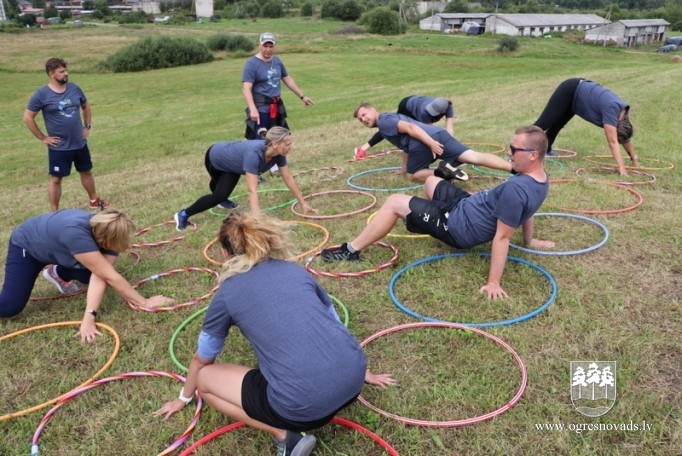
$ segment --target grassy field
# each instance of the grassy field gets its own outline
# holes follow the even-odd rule
[[[295,140],[289,163],[298,180],[304,194],[349,189],[346,179],[362,171],[399,165],[398,154],[351,164],[352,151],[373,133],[351,118],[354,107],[363,100],[383,110],[394,110],[402,97],[415,93],[450,97],[456,109],[455,136],[483,151],[507,144],[515,127],[533,122],[556,86],[567,77],[591,78],[614,90],[632,106],[636,150],[655,183],[629,186],[644,199],[634,211],[588,215],[608,227],[610,240],[598,250],[577,256],[539,256],[510,249],[510,254],[538,265],[552,275],[558,287],[555,301],[534,319],[485,329],[513,347],[527,366],[528,386],[516,406],[489,421],[458,428],[436,428],[407,425],[378,414],[356,402],[341,415],[378,433],[402,455],[526,455],[531,454],[682,455],[682,363],[680,309],[682,282],[680,200],[680,63],[673,63],[669,55],[581,45],[561,38],[522,40],[518,53],[496,54],[496,36],[453,36],[415,31],[399,37],[333,34],[341,23],[298,19],[198,23],[181,29],[164,26],[63,28],[0,35],[0,245],[5,245],[13,228],[30,216],[48,211],[45,148],[28,131],[20,119],[30,94],[47,80],[42,66],[48,57],[61,56],[70,63],[70,80],[82,86],[94,109],[90,144],[99,194],[144,227],[160,224],[207,191],[203,154],[213,141],[242,139],[244,127],[241,71],[246,55],[220,55],[210,64],[131,74],[100,73],[99,61],[145,34],[182,34],[204,39],[211,33],[236,32],[255,37],[266,29],[278,35],[278,52],[303,91],[316,102],[305,108],[291,92],[283,91]],[[371,370],[392,372],[400,383],[388,392],[366,388],[363,395],[376,406],[401,416],[434,421],[464,420],[504,406],[518,391],[522,373],[512,357],[500,346],[470,331],[429,328],[392,333],[366,345]],[[195,410],[190,406],[167,423],[152,417],[152,412],[178,392],[177,380],[146,377],[110,382],[63,404],[41,436],[41,454],[84,455],[157,455],[185,430]],[[491,302],[477,294],[487,275],[487,244],[467,255],[443,258],[409,270],[394,284],[395,297],[417,313],[448,321],[478,323],[518,318],[543,305],[552,291],[547,280],[532,266],[509,261],[502,283],[510,298]],[[34,331],[0,341],[0,417],[29,408],[69,391],[99,370],[114,353],[114,337],[106,330],[94,345],[79,344],[75,325]],[[133,310],[109,291],[98,319],[120,335],[121,349],[102,378],[133,371],[155,370],[182,373],[169,354],[169,342],[175,333],[173,351],[181,364],[188,365],[203,318],[199,315],[178,332],[178,327],[204,305],[199,304],[171,312],[149,313]],[[577,151],[577,156],[546,164],[552,178],[576,180],[553,185],[542,212],[622,210],[637,203],[636,193],[587,179],[621,180],[587,159],[608,153],[602,131],[577,118],[566,127],[554,146]],[[387,287],[396,271],[422,258],[454,251],[432,239],[408,238],[398,226],[386,240],[400,251],[396,264],[382,271],[357,278],[318,277],[321,284],[349,310],[349,328],[361,340],[394,325],[418,321],[394,306]],[[119,268],[131,282],[179,267],[212,267],[201,251],[214,236],[221,218],[207,212],[193,217],[199,228],[181,241],[162,246],[138,248],[140,263],[124,254]],[[570,361],[617,361],[617,399],[611,411],[597,419],[577,413],[570,398]],[[85,306],[83,295],[66,299],[31,302],[19,317],[0,322],[0,336],[45,323],[79,320]],[[329,245],[352,239],[377,206],[359,215],[292,225],[292,236],[302,252],[324,241],[324,229],[330,233]],[[538,218],[537,237],[556,240],[561,250],[584,249],[599,242],[603,235],[595,226],[576,219]],[[385,455],[369,438],[339,426],[330,425],[314,432],[320,441],[314,455]],[[266,434],[242,429],[213,440],[195,455],[272,455],[274,447]],[[29,454],[32,436],[48,407],[0,422],[0,455]],[[184,303],[214,286],[209,273],[177,273],[139,287],[144,294],[165,293]],[[351,194],[341,197],[318,196],[309,200],[323,215],[351,211],[369,203],[367,196]],[[254,356],[237,330],[232,333],[220,360],[253,365]],[[188,444],[231,422],[207,406]],[[394,189],[410,185],[401,177],[378,172],[353,182],[360,186]],[[76,175],[63,183],[62,207],[84,207],[86,196]],[[371,246],[358,269],[370,269],[391,259],[390,250]],[[135,241],[152,243],[177,234],[168,224],[151,230]],[[474,191],[496,184],[494,177],[470,169],[475,178],[464,186]],[[263,207],[277,206],[291,198],[287,192],[263,192]],[[270,212],[283,220],[305,221],[283,206]],[[352,266],[325,265],[315,257],[310,267],[330,273]],[[52,291],[39,277],[34,296],[48,296]],[[278,178],[268,178],[263,191],[284,187]],[[636,174],[628,182],[651,180],[650,175]],[[375,191],[379,205],[391,193]],[[564,430],[537,429],[546,425],[564,425]]]

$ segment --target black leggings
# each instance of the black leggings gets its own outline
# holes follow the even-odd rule
[[[205,166],[211,178],[209,186],[212,193],[203,196],[196,200],[192,205],[185,209],[187,215],[191,216],[207,210],[225,201],[229,197],[236,186],[241,176],[242,175],[230,172],[225,172],[215,169],[211,164],[209,156],[210,149],[206,151],[205,160]]]
[[[572,106],[575,93],[582,78],[571,78],[561,83],[557,88],[550,98],[540,117],[533,123],[544,130],[548,138],[548,151],[552,149],[552,146],[558,134],[573,117],[574,114]]]

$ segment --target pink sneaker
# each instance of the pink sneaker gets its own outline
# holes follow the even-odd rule
[[[360,147],[356,147],[354,151],[354,159],[357,160],[364,159],[366,156],[366,151],[365,151]]]
[[[56,265],[50,265],[44,269],[42,273],[43,277],[55,285],[59,290],[61,294],[69,294],[78,292],[80,290],[77,284],[72,281],[65,281],[59,277],[56,271]]]

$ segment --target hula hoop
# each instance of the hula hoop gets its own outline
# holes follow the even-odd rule
[[[446,421],[431,421],[415,419],[404,417],[382,410],[368,402],[362,395],[358,396],[358,400],[363,404],[375,412],[387,417],[392,418],[404,423],[421,426],[434,427],[458,427],[481,422],[492,418],[503,413],[511,408],[518,402],[526,387],[527,383],[527,373],[525,365],[523,361],[513,348],[501,339],[479,329],[459,324],[442,322],[419,322],[395,326],[381,331],[371,336],[361,343],[362,347],[374,340],[387,334],[413,328],[430,327],[440,327],[471,331],[484,336],[505,348],[513,357],[521,371],[521,383],[519,389],[510,401],[501,407],[491,412],[475,417],[466,419]]]
[[[153,242],[143,243],[133,243],[129,246],[134,248],[156,246],[163,245],[179,241],[183,239],[188,235],[185,233],[177,236],[174,236],[167,240]],[[170,220],[142,229],[135,233],[135,237],[141,235],[149,231],[154,228],[175,224],[175,220]],[[193,232],[197,230],[197,226],[193,221],[188,221],[190,228],[187,232]]]
[[[394,255],[388,262],[371,269],[355,272],[343,272],[333,273],[315,270],[310,265],[314,258],[321,255],[321,251],[308,258],[305,265],[305,269],[309,272],[315,275],[329,277],[339,277],[343,278],[354,277],[358,277],[382,270],[387,268],[396,262],[398,258],[398,249],[390,244],[382,242],[375,242],[371,245],[375,245],[387,248],[393,251]],[[332,248],[339,247],[340,245],[330,247]]]
[[[98,380],[86,386],[74,390],[70,392],[42,418],[34,434],[32,441],[31,456],[37,456],[39,453],[39,446],[38,441],[45,427],[57,410],[70,400],[89,390],[101,385],[126,378],[132,378],[149,376],[154,377],[166,377],[178,380],[184,383],[185,378],[177,374],[158,371],[144,371],[142,372],[129,372]],[[203,400],[197,391],[196,397],[197,407],[193,418],[189,426],[177,440],[156,456],[168,455],[173,452],[187,440],[194,430],[202,411]]]
[[[333,423],[355,430],[369,437],[386,451],[391,456],[399,456],[399,453],[389,444],[383,439],[375,433],[352,421],[335,416],[332,420]],[[197,448],[222,435],[243,427],[246,425],[242,422],[235,422],[217,430],[205,436],[183,451],[179,456],[189,456],[196,451]]]
[[[356,210],[344,213],[333,215],[311,215],[297,212],[296,209],[298,202],[298,200],[291,205],[291,209],[294,214],[309,219],[326,219],[339,218],[357,214],[370,209],[376,204],[377,200],[375,196],[368,192],[353,190],[333,190],[329,191],[325,191],[312,194],[304,197],[304,200],[317,196],[325,195],[335,193],[358,194],[368,196],[371,200],[370,204],[366,206]]]
[[[647,167],[641,166],[637,167],[629,165],[623,166],[627,169],[632,169],[649,171],[666,170],[672,169],[676,166],[673,163],[653,158],[646,158],[645,161],[652,161],[663,165],[659,167]],[[613,160],[609,163],[605,162],[604,159],[613,159],[612,155],[596,155],[594,156],[587,156],[583,157],[586,161],[597,164],[602,165],[613,165]]]
[[[557,154],[549,155],[548,156],[555,159],[570,158],[577,156],[577,152],[572,150],[566,149],[557,148],[553,148],[551,152],[562,152],[561,154]]]
[[[296,198],[277,204],[273,206],[267,208],[263,208],[262,211],[268,211],[273,210],[287,206],[291,204],[296,201]],[[257,190],[257,193],[280,192],[287,192],[290,190],[287,188],[275,188],[271,189],[261,189]],[[209,213],[215,216],[224,217],[228,214],[216,211],[215,208],[210,208]],[[236,195],[232,196],[232,199],[237,199],[244,196],[249,195],[246,193]]]
[[[126,300],[126,304],[133,309],[150,312],[158,312],[175,310],[195,304],[206,299],[212,295],[218,290],[220,283],[216,283],[216,285],[207,293],[197,298],[184,303],[170,306],[151,308],[137,306]],[[190,267],[171,270],[163,273],[157,274],[141,280],[134,284],[132,288],[137,288],[144,283],[155,280],[161,277],[165,277],[171,275],[182,272],[205,272],[214,275],[218,281],[220,274],[216,271],[208,268]]]
[[[370,159],[377,158],[385,156],[390,155],[397,152],[403,152],[399,149],[389,149],[387,150],[382,150],[382,151],[375,154],[366,155],[362,158],[356,159],[354,158],[347,161],[349,162],[356,162],[365,161]]]
[[[498,154],[504,152],[505,152],[506,148],[504,145],[493,143],[470,142],[465,142],[463,143],[467,146],[491,146],[495,148],[495,150],[486,153]]]
[[[627,212],[635,209],[643,203],[643,196],[638,192],[632,188],[619,184],[609,182],[592,180],[586,180],[583,182],[591,182],[610,186],[622,189],[632,194],[637,198],[637,202],[633,205],[622,209],[602,210],[571,209],[560,207],[562,211],[587,214],[614,214]],[[551,184],[571,182],[578,182],[578,179],[559,179],[557,180],[550,180],[549,183]]]
[[[607,227],[598,221],[590,218],[574,214],[556,213],[536,213],[533,217],[542,216],[551,216],[571,218],[585,221],[597,226],[603,231],[604,235],[603,239],[593,246],[578,250],[560,251],[536,250],[517,245],[510,242],[509,246],[524,252],[542,255],[547,255],[566,256],[580,254],[590,252],[604,245],[607,241],[609,237],[609,231]]]
[[[182,364],[178,359],[175,353],[174,346],[179,334],[193,321],[208,310],[208,305],[193,314],[183,321],[174,332],[170,340],[168,349],[169,351],[169,355],[172,361],[182,372],[187,373],[188,371],[188,367]],[[329,295],[333,302],[337,304],[342,310],[344,317],[344,326],[348,327],[349,321],[349,313],[347,308],[340,300],[333,296]]]
[[[423,183],[407,187],[397,188],[377,188],[363,187],[353,184],[352,181],[356,178],[368,174],[385,171],[396,170],[400,170],[402,167],[386,167],[382,168],[372,169],[354,174],[347,179],[347,184],[351,187],[355,189],[367,191],[387,192],[391,192],[404,191],[421,188],[425,185]]]
[[[403,238],[408,238],[412,239],[421,238],[427,238],[431,237],[430,235],[426,234],[406,234],[402,235],[398,234],[393,234],[389,232],[386,236],[388,237]],[[369,224],[374,217],[375,217],[378,212],[379,211],[374,211],[376,212],[371,213],[367,220],[366,224]]]
[[[646,176],[650,178],[650,180],[644,181],[620,181],[614,182],[621,185],[633,185],[650,184],[656,182],[657,179],[655,175],[642,171],[632,169],[629,173]],[[606,170],[614,172],[618,172],[616,168],[605,166],[600,167],[585,167],[576,169],[575,174],[580,177],[582,172],[586,170]],[[584,178],[588,180],[593,180],[603,182],[599,179],[595,178]]]
[[[110,327],[102,323],[96,322],[97,327],[108,331],[114,339],[114,350],[108,361],[91,377],[76,388],[80,388],[92,383],[98,377],[112,364],[118,353],[120,348],[120,339],[118,334]],[[0,337],[0,341],[35,330],[72,325],[80,325],[82,321],[68,321],[45,324],[28,328]],[[67,396],[71,392],[68,392],[43,403],[21,411],[0,416],[0,421],[11,418],[22,416],[55,403]]]
[[[328,167],[314,168],[308,170],[300,171],[292,175],[292,178],[303,174],[310,173],[320,171],[336,171],[337,173],[328,178],[320,179],[319,181],[331,180],[336,178],[343,174],[344,170],[345,169],[341,167],[332,166]]]
[[[476,165],[471,165],[471,169],[481,173],[495,176],[499,176],[508,178],[513,175],[510,173],[496,171],[492,171],[479,167]],[[547,158],[543,161],[546,163],[550,163],[558,166],[559,170],[564,169],[564,165],[559,161],[555,160],[551,158]]]
[[[521,322],[534,317],[547,308],[554,302],[557,292],[557,286],[555,281],[551,274],[539,266],[526,260],[508,255],[507,259],[521,264],[528,265],[542,274],[549,282],[552,289],[550,296],[545,302],[536,309],[524,315],[515,318],[504,320],[489,322],[474,323],[458,322],[460,323],[444,321],[421,315],[402,304],[397,298],[394,291],[395,285],[399,278],[408,270],[419,265],[448,257],[457,257],[469,254],[465,252],[455,253],[437,255],[414,262],[406,266],[397,272],[392,278],[389,284],[389,294],[394,303],[400,310],[413,317],[432,323],[444,323],[462,325],[470,327],[489,327],[509,325]],[[489,257],[492,256],[487,253],[480,253],[480,256]]]

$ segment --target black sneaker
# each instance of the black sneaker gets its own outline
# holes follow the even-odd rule
[[[265,179],[261,176],[259,174],[258,179],[258,185],[260,185],[266,183],[266,179]]]
[[[297,442],[293,448],[288,448],[285,443],[278,444],[278,448],[276,456],[309,456],[312,452],[315,446],[316,442],[316,438],[312,435],[305,435]]]
[[[438,166],[436,170],[434,170],[434,175],[449,181],[457,179],[455,180],[467,181],[469,178],[468,174],[457,167],[450,164],[445,161],[441,161]]]
[[[235,209],[239,207],[239,204],[229,199],[227,199],[223,202],[218,204],[219,207],[225,209]]]
[[[352,253],[347,249],[347,243],[345,243],[340,246],[332,248],[322,250],[321,255],[324,261],[328,262],[339,261],[344,261],[359,262],[360,258],[359,251]]]

